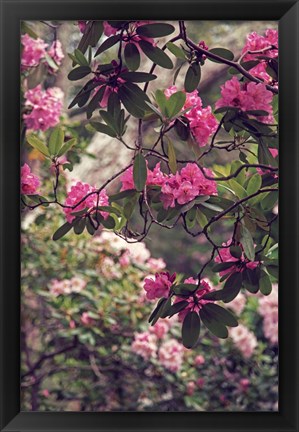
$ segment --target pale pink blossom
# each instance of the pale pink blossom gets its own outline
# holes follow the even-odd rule
[[[278,285],[273,283],[272,287],[272,291],[269,296],[264,296],[259,299],[259,307],[258,311],[263,318],[263,329],[265,337],[270,341],[272,345],[278,345]]]
[[[247,300],[245,295],[241,293],[239,293],[237,297],[236,297],[230,302],[229,302],[227,306],[231,309],[238,315],[240,315],[244,309]]]
[[[146,360],[148,360],[157,356],[157,339],[155,335],[151,333],[147,332],[143,332],[141,333],[135,333],[134,341],[133,342],[131,346],[132,351],[137,354],[144,358]]]
[[[196,383],[193,381],[189,381],[186,386],[186,391],[187,395],[191,396],[193,395],[195,390],[196,390]]]
[[[21,42],[23,46],[21,61],[22,69],[25,70],[32,67],[37,67],[41,61],[45,58],[46,50],[48,46],[43,40],[39,38],[35,39],[30,37],[27,33],[21,36]]]
[[[166,264],[164,260],[161,258],[149,258],[147,262],[147,265],[150,271],[151,270],[153,272],[159,272],[164,269],[166,268]]]
[[[236,327],[230,328],[229,330],[229,334],[233,341],[233,342],[242,354],[244,358],[250,358],[254,353],[255,349],[257,346],[257,340],[253,332],[251,332],[248,328],[241,324],[240,324]]]
[[[26,91],[24,96],[26,100],[25,103],[25,107],[29,112],[23,115],[27,128],[33,130],[40,130],[45,131],[51,127],[55,126],[59,123],[63,105],[63,100],[64,94],[60,88],[55,87],[43,90],[39,84],[37,87]]]
[[[177,340],[172,338],[164,342],[159,349],[158,358],[161,365],[173,372],[177,372],[181,369],[183,361],[183,355],[185,351],[184,347]]]
[[[98,268],[99,272],[108,280],[114,279],[118,279],[122,277],[122,274],[120,270],[119,266],[116,265],[112,257],[108,256],[106,256],[102,258],[100,265]]]
[[[150,333],[155,334],[155,336],[159,339],[163,339],[164,337],[168,332],[172,324],[171,320],[165,319],[159,319],[154,325],[149,328]]]
[[[38,177],[34,174],[31,171],[30,167],[25,163],[21,168],[21,194],[28,195],[33,195],[37,193],[37,189],[38,189],[40,185],[40,181]]]
[[[89,312],[83,312],[80,318],[81,323],[85,326],[90,326],[94,325],[96,321],[92,318],[90,317]]]
[[[84,209],[90,210],[98,206],[97,205],[101,206],[109,206],[109,201],[108,196],[104,188],[99,194],[99,200],[97,193],[91,193],[96,191],[97,189],[89,184],[78,181],[75,185],[72,186],[65,201],[65,205],[69,207],[63,209],[66,216],[68,222],[72,222],[75,216],[70,213],[77,212]],[[105,218],[109,217],[107,212],[100,211],[100,214]],[[77,204],[80,202],[79,206]]]
[[[55,297],[62,295],[71,294],[72,290],[71,289],[71,281],[68,279],[59,280],[57,279],[52,279],[49,284],[49,290],[51,294]]]
[[[155,169],[151,170],[147,167],[147,176],[146,185],[150,185],[161,186],[164,182],[166,176],[161,170],[160,166],[160,162],[153,168]],[[121,177],[120,180],[122,182],[122,186],[121,191],[135,189],[134,181],[133,176],[133,167],[129,167]]]
[[[150,300],[163,297],[167,297],[169,295],[169,291],[176,277],[176,274],[171,275],[167,272],[163,272],[159,273],[156,273],[154,277],[149,277],[145,278],[144,283],[144,290],[147,292],[146,297]]]
[[[196,366],[200,366],[204,364],[205,362],[205,358],[201,355],[197,355],[195,358],[194,362]]]
[[[50,47],[48,51],[49,56],[54,60],[58,67],[59,66],[62,64],[62,60],[64,59],[64,54],[62,49],[62,45],[60,41],[59,40],[55,40]]]
[[[74,293],[79,293],[84,290],[84,289],[86,286],[86,281],[83,279],[77,276],[76,277],[72,277],[70,281],[71,285],[71,291]]]

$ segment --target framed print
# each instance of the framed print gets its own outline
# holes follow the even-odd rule
[[[141,1],[41,1],[1,0],[1,42],[1,178],[1,431],[19,431],[218,430],[270,431],[289,432],[298,430],[298,286],[298,173],[298,1]]]

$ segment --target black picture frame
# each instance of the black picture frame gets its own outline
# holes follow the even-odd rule
[[[289,0],[230,0],[114,1],[88,0],[84,1],[64,0],[1,0],[1,146],[1,210],[0,231],[1,245],[0,260],[1,288],[0,313],[1,335],[0,360],[1,410],[0,431],[136,431],[238,431],[255,432],[268,431],[291,432],[299,431],[298,420],[299,359],[298,352],[298,306],[298,169],[299,165],[298,150],[299,146],[298,133],[298,54],[299,50],[298,37],[299,1]],[[20,246],[19,169],[20,163],[19,140],[19,84],[20,80],[19,55],[20,44],[19,29],[21,20],[51,20],[116,19],[257,20],[279,20],[280,70],[280,95],[279,102],[280,124],[280,193],[279,197],[280,223],[279,331],[279,349],[280,353],[279,370],[279,412],[238,413],[234,412],[172,413],[128,412],[94,413],[72,412],[58,413],[20,412]]]

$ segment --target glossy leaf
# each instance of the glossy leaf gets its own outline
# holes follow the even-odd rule
[[[67,222],[60,227],[57,230],[53,235],[52,239],[55,241],[59,240],[61,238],[65,235],[72,229],[73,225],[71,223]]]
[[[49,151],[51,155],[57,155],[62,146],[64,142],[64,132],[61,127],[58,126],[54,128],[54,129],[50,136],[49,141]]]
[[[200,319],[198,313],[191,311],[192,312],[188,312],[184,319],[182,327],[182,338],[183,344],[186,348],[191,349],[189,348],[195,347],[194,346],[198,340],[200,332]]]
[[[198,86],[200,81],[201,75],[201,69],[199,65],[200,64],[194,63],[189,66],[189,67],[186,74],[184,83],[184,87],[187,93],[188,92],[192,92],[197,89]]]
[[[147,169],[146,162],[144,157],[140,152],[135,158],[133,168],[133,175],[134,183],[136,187],[137,191],[142,191],[144,188],[146,183],[147,175]]]
[[[48,149],[45,144],[34,135],[32,134],[31,134],[27,136],[27,141],[31,146],[39,151],[44,155],[48,157],[50,156],[49,150]]]
[[[144,40],[140,40],[142,41],[139,41],[139,45],[146,56],[154,63],[162,67],[167,69],[171,69],[173,68],[173,64],[170,58],[166,55],[164,51],[157,47],[154,47],[151,43]]]
[[[86,76],[91,73],[91,68],[88,66],[79,66],[72,70],[68,75],[68,79],[72,81],[80,80]]]
[[[124,50],[124,55],[125,61],[127,65],[130,70],[135,71],[139,68],[140,64],[140,54],[138,49],[134,43],[127,43]]]
[[[164,23],[150,23],[152,24],[148,24],[137,27],[136,32],[138,35],[149,38],[153,38],[166,36],[174,32],[175,30],[174,26],[170,24]]]

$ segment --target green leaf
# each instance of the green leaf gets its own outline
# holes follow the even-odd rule
[[[73,225],[71,223],[67,222],[61,226],[53,235],[52,239],[55,241],[59,240],[61,238],[65,235],[72,229]]]
[[[166,298],[161,298],[158,302],[155,308],[152,312],[148,320],[149,324],[150,322],[152,326],[157,322],[160,317],[163,310],[163,306],[164,306],[167,300]]]
[[[138,198],[139,195],[137,194],[132,197],[131,198],[131,199],[126,202],[124,206],[123,213],[126,219],[129,220],[131,217],[134,211]]]
[[[107,218],[103,218],[101,221],[102,225],[106,228],[109,229],[113,229],[115,226],[115,219],[114,221],[113,217],[109,216]]]
[[[261,274],[259,282],[259,290],[260,290],[262,294],[266,296],[270,294],[272,290],[272,285],[268,274],[263,270],[261,270]]]
[[[266,145],[262,139],[259,140],[258,149],[258,159],[259,163],[272,166],[275,167],[277,166],[277,162],[270,152],[268,147]]]
[[[180,91],[171,95],[166,104],[168,116],[170,118],[174,117],[180,112],[184,105],[186,100],[186,94]]]
[[[262,180],[261,176],[257,173],[250,177],[250,178],[247,185],[247,191],[248,195],[254,194],[256,192],[261,188],[262,184]]]
[[[72,70],[68,75],[68,79],[72,81],[80,80],[86,76],[91,73],[91,68],[88,66],[79,66]]]
[[[241,230],[241,236],[240,241],[243,247],[245,255],[250,261],[254,261],[255,257],[254,241],[250,232],[244,225],[242,225]]]
[[[198,340],[200,332],[200,320],[199,316],[196,312],[192,311],[188,312],[184,319],[182,327],[182,338],[183,344],[185,347],[189,349],[195,346],[195,345]]]
[[[133,190],[126,190],[110,196],[109,198],[110,202],[117,201],[126,198],[131,198],[137,194],[135,189],[131,189]]]
[[[144,157],[140,152],[135,158],[133,168],[133,177],[135,186],[137,191],[142,191],[144,188],[146,183],[147,175],[147,169],[146,162]]]
[[[250,110],[246,111],[246,114],[257,116],[267,116],[270,114],[267,111],[263,110]]]
[[[196,209],[196,220],[201,228],[202,228],[208,223],[208,219],[207,218],[204,214],[204,213],[201,212],[200,209]]]
[[[229,182],[230,187],[232,188],[235,193],[237,197],[241,199],[246,197],[247,195],[247,193],[245,189],[234,179],[230,179]]]
[[[179,120],[178,119],[175,123],[175,128],[176,132],[182,141],[187,141],[190,136],[190,131],[189,127]]]
[[[226,281],[223,288],[223,296],[224,296],[223,300],[226,304],[227,303],[231,301],[239,294],[242,284],[242,273],[240,272],[236,272],[232,274],[231,274]]]
[[[239,246],[234,245],[230,247],[230,252],[232,256],[238,259],[240,259],[242,255],[242,250],[240,246]]]
[[[168,161],[169,167],[172,173],[175,174],[177,170],[177,163],[175,150],[172,142],[169,138],[168,140],[167,150],[168,154]]]
[[[178,284],[172,287],[173,292],[177,295],[186,295],[188,296],[193,293],[197,290],[197,285],[193,284],[185,283],[180,283],[182,284]]]
[[[166,318],[168,316],[168,312],[171,306],[171,296],[167,298],[166,302],[165,302],[161,311],[160,317],[162,318]]]
[[[127,82],[122,86],[120,87],[118,93],[122,102],[128,111],[134,116],[140,118],[139,113],[140,111],[142,118],[144,114],[144,111],[148,111],[148,107],[145,101],[151,102],[148,97],[145,92],[144,92],[134,83]]]
[[[175,302],[168,310],[167,316],[171,317],[176,314],[180,312],[186,308],[189,304],[189,302],[185,300],[181,300],[183,301]]]
[[[203,307],[207,313],[211,315],[217,321],[225,325],[230,327],[234,327],[238,326],[238,322],[232,313],[227,310],[216,304],[210,303],[206,303],[208,304],[203,305]]]
[[[213,272],[221,272],[230,268],[236,265],[237,262],[235,261],[232,261],[228,262],[224,262],[218,263],[213,266]]]
[[[124,55],[125,61],[127,65],[130,70],[134,71],[138,69],[140,65],[140,54],[138,49],[135,44],[136,43],[127,43],[124,50]]]
[[[84,55],[79,49],[75,49],[74,54],[78,64],[81,66],[89,66],[88,60],[86,59]]]
[[[228,331],[224,324],[223,324],[218,321],[203,307],[200,311],[200,317],[203,323],[208,329],[210,332],[219,338],[227,338],[228,336]]]
[[[120,74],[120,77],[124,79],[126,81],[138,83],[147,82],[151,81],[156,79],[158,77],[155,75],[150,73],[140,72],[124,72]]]
[[[242,271],[243,282],[242,282],[245,289],[251,293],[257,293],[259,289],[259,285],[260,271],[259,267],[255,268],[256,269],[245,268],[243,272]]]
[[[215,54],[227,60],[233,61],[232,60],[234,59],[234,55],[231,51],[224,48],[214,48],[209,50],[210,53]],[[218,63],[222,63],[223,62],[210,58],[208,58],[210,61]]]
[[[85,218],[81,218],[74,221],[74,230],[75,234],[80,235],[84,230],[86,226],[86,220]]]
[[[31,134],[26,137],[27,141],[31,146],[39,151],[44,155],[48,157],[50,156],[49,150],[48,149],[45,144],[34,135],[32,134]]]
[[[180,59],[185,60],[186,58],[184,51],[179,47],[173,43],[172,42],[168,42],[166,45],[170,52],[176,57]]]
[[[103,133],[109,136],[114,138],[117,135],[115,131],[110,127],[102,123],[98,122],[96,122],[92,121],[91,123],[90,121],[91,126],[98,132]]]
[[[95,54],[95,57],[102,53],[103,52],[107,50],[116,44],[120,39],[120,35],[114,35],[108,38],[102,43],[98,49]]]
[[[186,74],[184,83],[184,87],[187,93],[188,92],[192,92],[197,89],[198,86],[200,81],[201,75],[201,69],[199,65],[200,64],[194,63],[189,66],[189,67]]]
[[[167,111],[166,109],[168,101],[163,91],[161,90],[157,90],[155,94],[156,101],[161,111],[165,116],[167,115]]]
[[[49,141],[49,151],[51,155],[57,155],[62,146],[64,142],[64,132],[61,127],[58,126],[54,128],[54,129],[50,136]]]
[[[173,68],[173,64],[171,60],[164,52],[164,51],[157,47],[154,47],[151,43],[144,40],[140,40],[139,45],[146,56],[154,63],[162,67],[167,69],[171,69]]]
[[[144,37],[153,38],[166,36],[174,32],[175,30],[174,26],[171,25],[166,23],[150,23],[152,24],[148,24],[140,26],[136,29],[137,34]]]
[[[104,95],[105,89],[106,91],[106,86],[101,86],[103,87],[100,87],[93,97],[89,103],[87,107],[87,117],[88,119],[92,117],[93,111],[98,108],[99,108],[100,104],[101,101]]]
[[[66,153],[76,144],[77,140],[76,138],[73,138],[64,143],[64,144],[60,149],[57,155],[59,157]]]
[[[220,207],[216,205],[206,202],[202,202],[201,205],[201,206],[205,207],[210,210],[212,210],[218,213],[224,210]]]
[[[262,209],[268,211],[273,209],[276,204],[278,200],[278,191],[274,191],[267,193],[265,197],[263,199],[261,203],[261,205]]]

